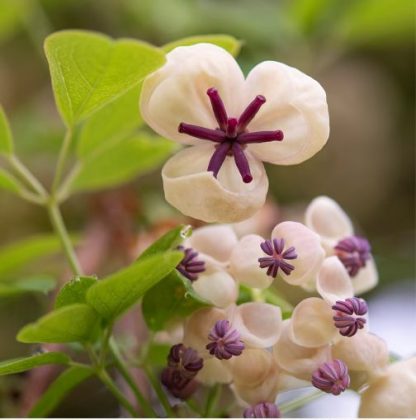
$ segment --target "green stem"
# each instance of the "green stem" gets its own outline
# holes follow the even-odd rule
[[[76,276],[82,276],[82,270],[80,266],[71,242],[67,231],[59,208],[53,199],[51,199],[47,206],[49,216],[52,224],[55,230],[61,241],[64,252],[67,258],[71,268],[73,272]]]
[[[185,401],[185,402],[189,409],[192,411],[196,414],[202,417],[202,414],[198,404],[197,403],[194,399],[190,398],[186,400]]]
[[[221,388],[220,384],[215,384],[210,390],[208,394],[205,406],[204,414],[203,418],[210,418],[214,417],[214,413],[221,394]]]
[[[280,412],[283,414],[290,412],[294,410],[302,407],[310,402],[314,401],[314,400],[319,398],[324,395],[325,395],[323,392],[319,391],[315,391],[311,393],[293,400],[286,403],[281,404],[279,407]]]
[[[72,130],[68,129],[66,133],[61,147],[55,172],[55,176],[52,185],[52,194],[54,195],[60,183],[63,173],[65,165],[66,160],[71,142],[72,136]]]
[[[115,365],[125,380],[132,390],[139,404],[143,410],[144,414],[148,417],[154,418],[158,417],[149,403],[144,397],[138,387],[136,383],[129,373],[128,368],[125,364],[122,358],[118,348],[115,341],[110,339],[109,345],[109,349],[114,359]]]

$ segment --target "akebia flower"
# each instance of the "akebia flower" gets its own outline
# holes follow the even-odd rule
[[[338,395],[343,392],[349,387],[350,383],[350,378],[348,374],[348,367],[342,360],[336,359],[332,361],[327,363],[323,363],[312,375],[312,384],[317,388],[327,393],[330,393],[334,395]]]
[[[278,408],[274,403],[266,402],[261,402],[244,410],[243,417],[246,418],[280,418],[280,412]]]
[[[161,172],[167,201],[186,215],[209,222],[234,222],[246,219],[254,214],[264,203],[268,188],[268,181],[262,161],[278,164],[288,165],[301,163],[311,157],[323,147],[329,135],[329,120],[325,93],[319,83],[298,70],[278,62],[268,61],[258,64],[245,78],[238,64],[230,54],[218,46],[204,43],[186,47],[179,47],[167,54],[167,61],[165,65],[146,79],[143,84],[140,104],[142,117],[160,135],[190,147],[180,151],[167,162]]]

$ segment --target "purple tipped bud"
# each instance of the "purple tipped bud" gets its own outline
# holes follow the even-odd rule
[[[194,349],[187,347],[182,344],[175,344],[170,350],[168,357],[168,367],[176,369],[183,377],[187,379],[191,379],[195,377],[199,370],[201,370],[203,366],[203,360]]]
[[[356,334],[357,330],[363,328],[367,320],[361,316],[365,315],[368,311],[368,307],[366,301],[360,298],[354,297],[352,298],[348,298],[343,301],[338,301],[331,307],[335,311],[335,315],[333,318],[335,326],[340,329],[340,334],[344,336],[351,337]]]
[[[195,380],[183,378],[179,372],[174,368],[168,368],[163,369],[161,376],[161,381],[163,385],[167,388],[172,395],[178,398],[182,399],[186,399],[190,397],[195,391],[198,385],[198,384]]]
[[[351,277],[356,276],[361,268],[365,267],[366,263],[371,257],[371,247],[369,243],[365,238],[357,236],[351,236],[345,238],[338,242],[336,246],[334,247],[335,253],[343,264]]]
[[[330,393],[334,395],[338,395],[349,387],[350,382],[350,378],[348,374],[348,367],[343,361],[336,359],[328,363],[324,363],[313,373],[312,378],[312,384],[317,388],[327,393]]]
[[[246,418],[280,418],[280,412],[278,408],[274,403],[266,402],[261,402],[244,410],[243,417]]]
[[[269,256],[259,258],[258,260],[260,268],[267,268],[267,275],[268,275],[274,278],[277,276],[279,269],[285,273],[286,275],[290,275],[295,268],[292,264],[289,263],[285,260],[292,260],[297,258],[297,254],[294,247],[289,247],[288,249],[284,250],[285,243],[283,238],[275,238],[272,240],[267,240],[260,245],[263,252]]]
[[[184,251],[185,255],[181,262],[180,262],[176,268],[179,272],[191,281],[196,281],[198,278],[198,274],[199,274],[205,271],[205,262],[197,258],[199,254],[191,248],[185,248],[182,246],[178,246],[177,249]]]
[[[208,338],[211,342],[205,346],[209,350],[210,354],[221,360],[224,359],[229,359],[233,356],[237,356],[241,354],[245,347],[243,342],[240,339],[240,334],[237,330],[232,328],[230,322],[227,320],[221,320],[216,322],[209,335]]]

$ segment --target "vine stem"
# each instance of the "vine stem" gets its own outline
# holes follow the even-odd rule
[[[218,402],[221,395],[221,387],[219,384],[215,384],[210,390],[208,394],[205,406],[204,414],[203,417],[206,418],[210,418],[214,417],[215,408],[216,408]]]
[[[66,228],[59,208],[55,202],[53,198],[51,198],[48,203],[47,206],[48,213],[52,224],[55,230],[61,241],[62,246],[65,254],[73,272],[76,276],[82,276],[82,270],[80,266]]]
[[[319,391],[315,391],[306,395],[293,400],[286,403],[281,404],[279,407],[281,413],[284,414],[294,410],[301,407],[325,395],[323,392]]]
[[[55,172],[55,176],[52,185],[52,195],[54,195],[59,186],[63,173],[65,165],[66,160],[71,142],[72,136],[72,130],[68,128],[66,132],[58,158]]]

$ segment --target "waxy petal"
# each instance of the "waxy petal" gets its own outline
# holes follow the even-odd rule
[[[211,386],[220,383],[226,384],[232,382],[232,375],[227,362],[220,360],[216,358],[205,359],[203,368],[199,371],[196,379],[200,382],[206,385]]]
[[[228,112],[238,116],[241,111],[242,97],[238,97],[238,93],[243,92],[244,75],[235,60],[226,50],[211,44],[200,43],[192,46],[176,48],[166,55],[167,61],[165,65],[145,79],[141,92],[140,105],[142,117],[158,134],[180,143],[189,145],[200,144],[205,141],[178,132],[178,127],[181,122],[215,129],[218,125],[212,110],[209,97],[206,92],[209,88],[214,87],[218,90]]]
[[[296,259],[290,260],[290,264],[294,266],[294,270],[288,275],[279,270],[279,276],[288,283],[292,285],[301,285],[316,277],[324,257],[325,253],[320,244],[320,240],[319,236],[302,224],[295,222],[284,222],[279,224],[273,229],[271,237],[280,239],[284,239],[285,249],[294,247],[297,255]]]
[[[249,131],[280,130],[284,133],[283,141],[249,145],[247,149],[251,151],[260,159],[269,163],[288,165],[297,164],[310,158],[324,146],[329,136],[329,118],[325,92],[319,83],[297,69],[278,62],[268,61],[259,64],[251,70],[246,79],[246,104],[257,95],[265,95],[266,102],[249,125]]]
[[[207,222],[215,222],[224,223],[241,221],[251,216],[264,204],[268,188],[268,181],[263,164],[248,153],[246,153],[254,180],[250,183],[244,183],[236,167],[232,157],[227,157],[216,179],[211,172],[207,172],[208,163],[214,149],[213,145],[202,145],[184,149],[169,159],[162,169],[162,175],[166,200],[185,215]]]
[[[230,264],[230,271],[237,281],[247,286],[261,289],[268,288],[274,280],[271,276],[267,275],[267,270],[263,269],[259,267],[259,257],[264,256],[260,246],[264,239],[257,235],[247,235],[241,239],[235,247],[231,255]]]
[[[354,290],[354,295],[359,295],[366,292],[370,290],[376,286],[378,282],[378,272],[373,258],[372,257],[366,262],[366,266],[362,268],[358,271],[357,275],[351,278],[352,283]]]
[[[353,286],[350,278],[344,266],[336,256],[332,256],[325,259],[318,274],[316,285],[316,289],[321,296],[328,304],[333,305],[338,300],[343,300],[354,296]]]
[[[329,253],[333,254],[333,248],[338,241],[353,234],[353,227],[351,221],[348,216],[340,206],[331,198],[324,196],[319,196],[312,201],[306,209],[305,220],[306,225],[320,236],[324,247]]]

